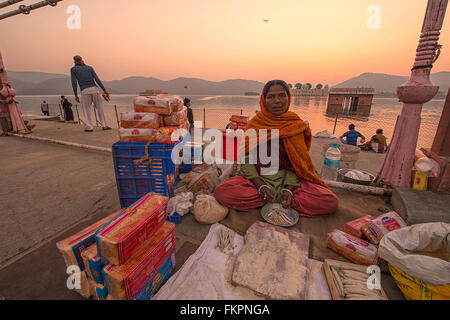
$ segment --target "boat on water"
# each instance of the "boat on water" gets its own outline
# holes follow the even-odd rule
[[[259,96],[260,94],[256,92],[245,92],[245,96]]]

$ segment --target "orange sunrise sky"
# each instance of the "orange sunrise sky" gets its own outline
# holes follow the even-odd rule
[[[336,0],[311,1],[297,0],[167,0],[163,1],[143,0],[85,0],[59,2],[58,7],[47,7],[32,11],[29,16],[19,15],[1,21],[0,46],[6,68],[15,71],[35,71],[68,74],[75,54],[81,55],[87,64],[94,66],[102,80],[119,80],[129,76],[145,76],[168,80],[179,77],[192,77],[215,81],[240,78],[264,82],[278,77],[291,83],[302,82],[335,84],[365,72],[385,73],[408,76],[414,60],[427,3],[426,0]],[[431,72],[450,71],[450,8],[448,8],[440,40],[444,50]],[[81,28],[77,30],[67,29],[66,22],[70,15],[66,11],[71,4],[81,8]],[[365,23],[371,16],[366,9],[375,4],[381,9],[381,29],[369,29]],[[17,8],[19,4],[33,4],[39,0],[26,1],[0,10],[4,13]],[[267,24],[262,19],[271,19]]]

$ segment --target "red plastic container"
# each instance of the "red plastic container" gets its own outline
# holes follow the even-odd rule
[[[239,137],[231,136],[227,136],[225,132],[223,134],[223,159],[236,162],[238,161],[238,152],[241,140],[241,138]],[[233,145],[233,149],[231,150],[227,150],[227,141],[229,141],[228,143]]]

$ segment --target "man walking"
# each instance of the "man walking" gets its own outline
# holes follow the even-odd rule
[[[80,100],[77,93],[77,81],[81,91],[81,103],[86,124],[85,131],[89,133],[93,131],[90,108],[93,103],[96,109],[97,109],[103,130],[110,130],[111,128],[107,126],[106,119],[104,114],[102,101],[96,85],[100,86],[109,100],[109,95],[92,67],[85,64],[81,56],[75,56],[74,59],[75,66],[71,68],[71,79],[76,101],[80,104]]]

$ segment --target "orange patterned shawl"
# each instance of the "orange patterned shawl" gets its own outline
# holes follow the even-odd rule
[[[290,161],[295,170],[296,174],[302,179],[327,187],[327,185],[319,178],[315,172],[311,157],[309,153],[312,137],[310,128],[308,124],[299,118],[297,114],[288,110],[287,112],[279,116],[272,115],[266,108],[264,94],[262,92],[260,100],[261,113],[260,111],[248,123],[246,130],[253,129],[257,132],[259,142],[259,129],[279,129],[279,137],[283,142]],[[288,95],[289,97],[289,107],[291,102],[291,95],[289,91]],[[246,153],[249,152],[247,144],[246,146]],[[268,134],[268,143],[270,140],[270,134]]]

